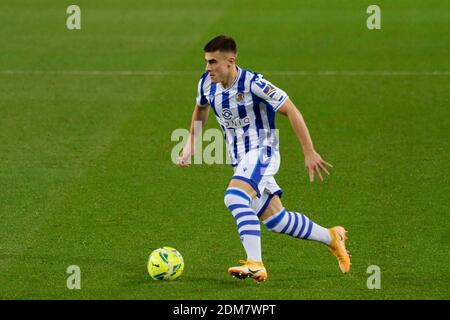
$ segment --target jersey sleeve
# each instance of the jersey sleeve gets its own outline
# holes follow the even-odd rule
[[[206,71],[202,76],[198,83],[197,94],[196,100],[196,104],[201,107],[205,107],[208,105],[208,101],[205,95],[204,88],[204,86],[205,80],[208,74]]]
[[[277,87],[267,80],[261,75],[257,74],[251,83],[251,91],[257,96],[269,104],[275,112],[279,109],[288,98],[287,93],[281,89]]]

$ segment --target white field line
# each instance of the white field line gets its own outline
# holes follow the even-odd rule
[[[167,71],[145,70],[105,70],[23,70],[0,70],[0,75],[69,75],[92,76],[192,76],[194,75],[199,76],[202,72],[201,70],[197,71]],[[446,76],[450,75],[450,71],[266,71],[261,73],[264,74],[286,76]]]

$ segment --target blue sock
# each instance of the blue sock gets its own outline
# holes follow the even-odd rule
[[[329,230],[315,223],[303,214],[302,213],[287,211],[283,207],[280,212],[268,218],[263,222],[268,230],[275,232],[287,234],[294,237],[311,240],[319,241],[328,245],[330,244],[331,240]]]

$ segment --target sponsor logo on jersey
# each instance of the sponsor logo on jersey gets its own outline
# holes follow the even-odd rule
[[[263,92],[267,95],[272,98],[275,94],[276,93],[276,89],[272,86],[269,84],[267,84],[263,90]]]
[[[225,119],[220,119],[220,121],[221,125],[228,129],[233,128],[238,128],[243,127],[250,124],[250,119],[247,115],[245,118]]]
[[[227,109],[223,109],[222,111],[222,115],[224,119],[228,120],[232,119],[233,116],[231,110],[226,108]]]

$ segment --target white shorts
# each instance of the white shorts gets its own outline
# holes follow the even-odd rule
[[[274,177],[278,171],[280,166],[280,155],[278,151],[272,152],[266,148],[257,149],[251,150],[244,156],[236,167],[234,167],[234,174],[232,178],[245,181],[253,187],[257,193],[257,197],[253,198],[251,206],[259,216],[262,214],[269,203],[271,198],[275,195],[281,196],[282,192]]]

